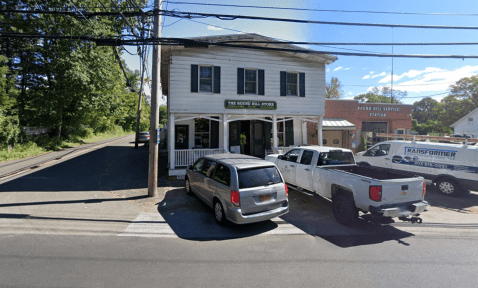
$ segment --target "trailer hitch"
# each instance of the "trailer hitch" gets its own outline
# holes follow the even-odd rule
[[[399,217],[398,219],[403,221],[410,222],[413,224],[416,223],[420,224],[424,221],[421,220],[423,219],[419,217]]]

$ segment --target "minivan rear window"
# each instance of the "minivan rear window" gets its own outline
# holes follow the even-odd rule
[[[278,183],[282,183],[282,180],[278,170],[274,165],[269,167],[261,167],[249,169],[238,170],[239,189],[241,189],[264,186]]]

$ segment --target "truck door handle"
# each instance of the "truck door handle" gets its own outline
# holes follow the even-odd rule
[[[390,158],[383,158],[386,160],[390,160]]]
[[[305,171],[309,171],[311,170],[307,168],[306,170],[305,168]]]
[[[295,165],[290,165],[290,167],[295,167]]]

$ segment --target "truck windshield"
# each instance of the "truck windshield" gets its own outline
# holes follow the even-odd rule
[[[282,181],[281,177],[276,167],[273,166],[269,167],[263,167],[250,169],[238,170],[239,188],[240,189],[271,185],[272,184],[281,183]]]
[[[332,165],[354,164],[354,158],[352,153],[350,152],[336,151],[332,151],[328,152],[323,152],[319,154],[319,158],[318,161],[317,166]]]

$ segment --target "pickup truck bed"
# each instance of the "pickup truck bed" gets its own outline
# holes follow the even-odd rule
[[[393,172],[388,170],[375,167],[370,167],[372,166],[367,167],[355,165],[351,165],[349,166],[337,166],[323,167],[323,169],[338,170],[358,175],[375,179],[380,180],[386,180],[399,179],[410,178],[410,176],[403,173],[397,172]]]

